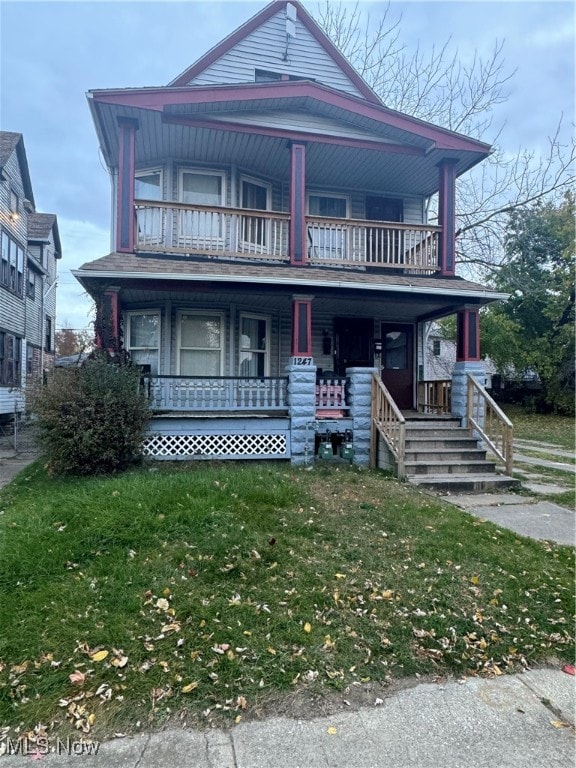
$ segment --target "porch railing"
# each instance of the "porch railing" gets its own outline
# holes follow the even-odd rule
[[[443,415],[451,413],[451,399],[452,379],[448,380],[423,380],[418,382],[418,411],[425,413],[438,414]]]
[[[289,233],[290,215],[286,213],[219,206],[191,205],[181,203],[138,200],[135,204],[135,248],[144,251],[249,256],[266,260],[289,261]],[[415,224],[306,216],[309,264],[363,265],[377,268],[411,270],[429,274],[439,271],[438,257],[439,227]]]
[[[345,377],[318,377],[316,385],[316,402],[317,416],[343,416],[348,409],[346,398],[346,383],[347,381]]]
[[[374,267],[416,270],[428,273],[439,271],[438,247],[440,227],[413,224],[347,219],[323,218],[307,216],[309,259],[311,263],[326,264],[337,264],[350,263]]]
[[[387,444],[397,463],[397,472],[399,479],[405,476],[405,446],[406,430],[405,419],[378,374],[374,373],[372,381],[372,407],[371,430],[371,443],[370,462],[373,469],[376,465],[377,445],[377,438],[379,433]]]
[[[288,231],[290,218],[288,214],[253,210],[148,201],[137,201],[135,205],[135,242],[138,249],[145,250],[207,254],[240,255],[254,255],[276,260],[288,260]]]
[[[222,412],[280,411],[287,409],[287,377],[206,377],[166,376],[160,375],[145,379],[148,389],[152,409],[165,411]]]
[[[467,409],[468,426],[476,431],[494,454],[505,466],[507,474],[511,475],[513,471],[513,424],[495,402],[484,388],[472,375],[468,374]]]

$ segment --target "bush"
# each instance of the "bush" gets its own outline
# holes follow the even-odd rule
[[[150,415],[146,396],[140,385],[141,369],[128,363],[112,361],[105,352],[97,352],[79,368],[56,369],[50,374],[47,384],[34,397],[34,409],[38,420],[40,444],[46,457],[49,470],[54,473],[84,475],[114,472],[124,468],[140,454],[147,421]]]

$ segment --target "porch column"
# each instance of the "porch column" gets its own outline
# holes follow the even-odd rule
[[[439,170],[439,224],[441,228],[439,239],[439,264],[442,276],[454,276],[455,272],[455,184],[457,159],[449,158],[442,161],[438,164]]]
[[[307,261],[306,200],[305,189],[305,142],[290,142],[291,160],[290,189],[290,226],[289,247],[290,263],[294,265],[304,265]]]
[[[102,295],[100,301],[97,306],[96,333],[96,344],[98,348],[104,349],[113,354],[120,350],[120,334],[119,287],[109,287]]]
[[[372,378],[377,369],[369,368],[348,368],[345,373],[349,381],[348,392],[348,403],[350,410],[349,414],[352,419],[352,423],[354,454],[354,465],[369,467],[370,460],[371,427],[372,409]]]
[[[452,414],[459,417],[465,426],[467,409],[468,374],[472,374],[481,384],[485,384],[485,364],[480,358],[479,340],[479,311],[477,307],[466,307],[458,312],[457,319],[456,362],[453,369],[451,394],[452,408]]]
[[[116,251],[129,253],[134,251],[134,185],[135,163],[135,134],[138,127],[138,121],[131,118],[119,117],[118,123],[119,157],[118,174],[116,232]]]
[[[293,357],[304,358],[312,358],[312,352],[311,311],[313,296],[306,296],[294,295],[292,298],[292,336],[291,353]]]

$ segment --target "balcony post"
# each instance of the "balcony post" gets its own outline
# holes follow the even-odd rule
[[[294,295],[292,298],[292,336],[291,353],[293,357],[308,358],[312,357],[311,309],[313,297],[311,296]]]
[[[119,151],[117,197],[116,234],[116,251],[130,253],[134,251],[134,188],[135,166],[135,134],[138,127],[138,120],[130,118],[120,117],[118,121],[118,129]]]
[[[439,264],[442,276],[455,276],[455,230],[456,226],[455,211],[455,184],[457,159],[448,158],[443,160],[438,164],[439,172],[439,205],[438,210],[441,229],[439,236]]]
[[[95,330],[96,334],[96,344],[99,349],[104,349],[113,354],[119,351],[121,344],[121,340],[119,300],[120,287],[111,287],[105,290],[97,302]]]
[[[289,245],[290,263],[294,265],[304,265],[307,260],[306,202],[305,185],[305,163],[306,145],[302,142],[290,142],[291,162],[290,187],[290,226]]]

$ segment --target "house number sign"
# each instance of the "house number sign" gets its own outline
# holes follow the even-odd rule
[[[313,366],[313,356],[293,356],[291,363],[292,365]]]

